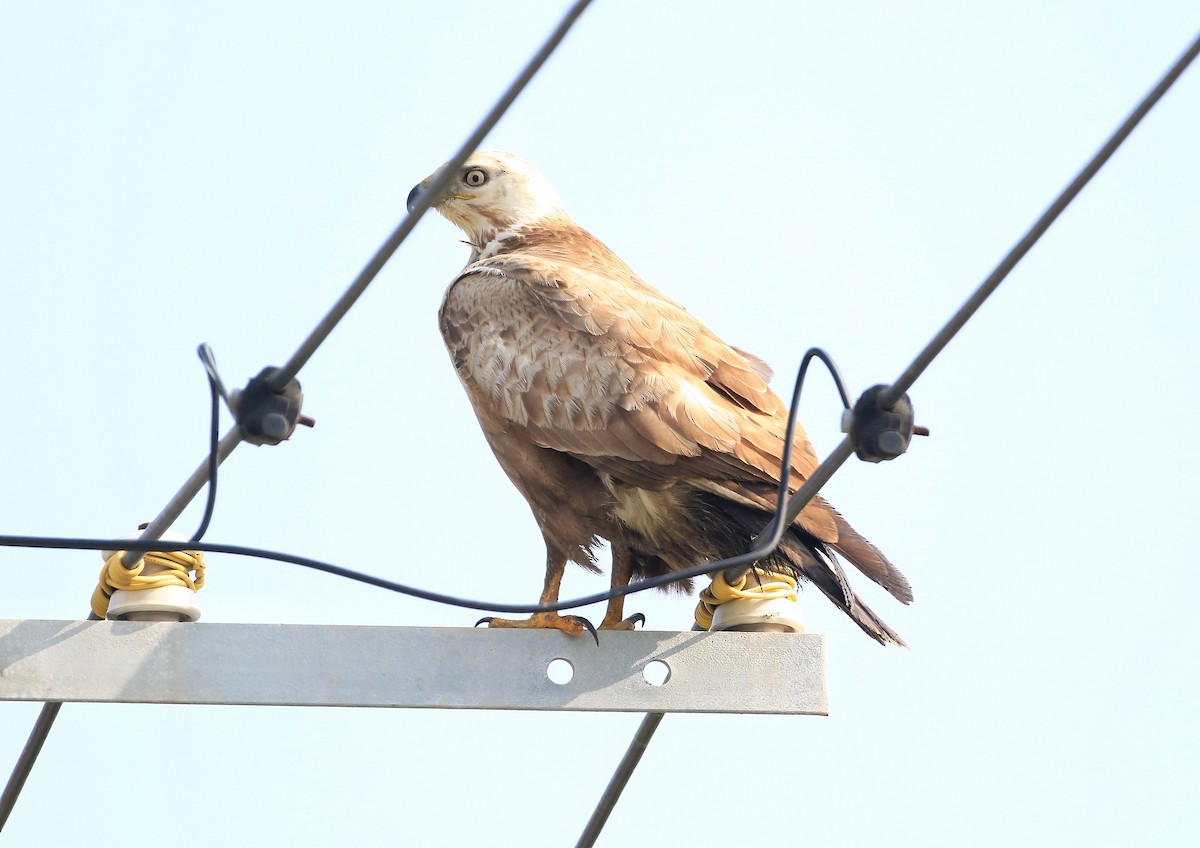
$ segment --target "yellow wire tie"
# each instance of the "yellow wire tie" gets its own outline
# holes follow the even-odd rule
[[[713,576],[711,584],[701,592],[695,613],[695,619],[698,626],[706,631],[711,627],[716,607],[728,601],[742,598],[769,599],[785,598],[797,602],[797,581],[793,574],[761,568],[755,568],[746,572],[733,584],[728,583],[724,572],[718,572]]]
[[[204,586],[205,565],[202,552],[193,551],[148,552],[129,569],[122,562],[126,552],[118,551],[105,561],[91,603],[93,613],[101,619],[106,618],[110,600],[115,590],[136,591],[175,585],[197,591]],[[143,573],[147,564],[163,569],[147,575]]]

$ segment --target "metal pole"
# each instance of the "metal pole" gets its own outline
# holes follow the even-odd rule
[[[1200,35],[1143,99],[1100,149],[963,305],[919,354],[881,398],[888,408],[904,394],[1019,262],[1102,167],[1200,52]]]
[[[283,388],[294,377],[354,304],[390,257],[409,234],[423,214],[432,206],[466,160],[476,149],[551,55],[589,4],[591,0],[578,0],[565,14],[551,34],[476,128],[417,201],[410,213],[398,226],[343,295],[285,364],[270,377],[269,384],[276,390]]]
[[[451,160],[451,166],[430,187],[428,195],[420,200],[375,255],[331,310],[282,367],[272,375],[270,384],[277,392],[289,383],[354,304],[411,231],[461,165],[479,145],[550,56],[592,0],[578,0],[564,16],[542,46]],[[9,779],[0,808],[0,828],[13,806],[61,707],[61,703],[47,702]],[[145,529],[138,539],[149,541],[159,539],[209,480],[209,465],[207,457],[154,520]],[[239,427],[234,426],[218,444],[217,463],[229,456],[242,440]],[[133,567],[144,554],[130,550],[121,560],[126,567]]]
[[[885,392],[882,399],[889,407],[902,396],[963,327],[1013,269],[1096,174],[1200,52],[1200,35],[1114,132],[1107,141],[965,302],[918,354],[909,366]],[[853,453],[854,449],[848,436],[788,500],[785,526],[791,523],[811,499]],[[725,570],[726,578],[734,581],[752,566],[744,565]]]
[[[1200,35],[1191,45],[1066,188],[1020,240],[884,394],[883,401],[889,406],[901,397],[993,292],[1109,158],[1200,52]],[[646,717],[599,803],[576,848],[585,848],[593,844],[663,715],[651,712]],[[788,500],[784,526],[790,524],[819,490],[855,451],[848,436]],[[727,579],[736,579],[750,567],[753,563],[726,569]]]
[[[3,793],[0,797],[0,831],[2,831],[30,772],[62,706],[62,702],[48,702],[43,704],[42,709],[15,766]]]
[[[379,249],[340,298],[293,354],[270,378],[270,385],[278,392],[293,379],[359,298],[454,176],[457,170],[476,149],[551,55],[592,0],[577,0],[560,21],[555,29],[451,159],[449,165]],[[197,469],[175,496],[139,537],[144,540],[159,539],[208,481],[208,464],[206,460]],[[241,441],[240,430],[235,426],[221,441],[218,451],[218,463],[224,460]],[[129,552],[122,562],[131,568],[140,558],[140,552]]]
[[[796,518],[808,503],[834,474],[854,453],[854,448],[849,437],[846,437],[787,501],[787,507],[783,516],[783,527],[788,527]],[[726,579],[732,583],[752,567],[755,563],[745,563],[725,570]],[[752,546],[769,533],[765,531],[752,539]],[[774,529],[773,524],[768,530]]]
[[[174,496],[163,509],[147,526],[139,537],[140,540],[151,541],[159,539],[163,534],[178,518],[209,480],[209,462],[206,457]],[[223,462],[242,441],[240,427],[235,425],[225,435],[217,445],[217,464]],[[126,568],[131,568],[145,555],[145,551],[127,551],[121,562]]]
[[[598,837],[650,741],[662,720],[664,713],[652,712],[646,714],[618,767],[613,775],[584,830],[576,844],[576,848],[591,848]]]

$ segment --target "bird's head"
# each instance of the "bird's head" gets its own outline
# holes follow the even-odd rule
[[[569,220],[558,196],[538,171],[515,154],[499,151],[475,152],[456,173],[431,206],[464,231],[473,245],[482,246],[500,233],[535,226],[548,219]],[[410,212],[422,194],[442,172],[444,166],[412,189],[408,197],[408,207]]]

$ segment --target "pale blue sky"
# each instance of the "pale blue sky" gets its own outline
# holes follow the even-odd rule
[[[804,597],[810,624],[831,639],[831,717],[668,716],[599,843],[853,846],[1190,845],[1196,841],[1200,698],[1194,654],[1196,436],[1200,239],[1200,69],[1190,71],[910,394],[932,435],[894,464],[846,466],[826,494],[911,577],[917,601],[907,609],[855,583],[913,650],[880,648],[813,592]],[[195,346],[209,341],[231,385],[286,359],[403,215],[407,190],[450,155],[548,31],[567,3],[77,3],[9,4],[0,18],[0,361],[6,361],[0,532],[117,536],[155,515],[204,454],[208,397]],[[774,364],[781,394],[806,347],[825,346],[857,392],[894,378],[1197,33],[1200,17],[1190,2],[662,4],[599,0],[485,145],[514,151],[540,166],[583,225],[727,339]],[[629,715],[66,705],[5,833],[6,845],[218,844],[572,845],[639,720]],[[240,448],[224,466],[211,539],[304,553],[428,588],[508,601],[533,601],[541,584],[543,545],[526,507],[491,457],[442,348],[434,320],[441,293],[467,255],[453,226],[431,215],[300,376],[317,428],[278,448]],[[470,626],[475,616],[278,564],[211,556],[205,621]],[[99,554],[0,550],[0,618],[76,618],[86,614]],[[836,445],[839,414],[828,380],[816,377],[802,416],[820,453]],[[7,775],[38,709],[34,704],[0,704],[0,770]],[[693,602],[674,596],[636,597],[654,629],[687,629]],[[172,785],[179,796],[122,816],[122,790],[155,798]],[[598,590],[601,580],[573,572],[567,593]]]

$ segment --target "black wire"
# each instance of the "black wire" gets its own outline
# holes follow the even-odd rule
[[[120,550],[151,552],[167,552],[187,550],[252,557],[297,565],[385,589],[408,596],[456,607],[484,611],[512,613],[532,613],[575,608],[607,600],[615,596],[632,594],[679,580],[712,573],[730,567],[759,560],[774,548],[758,549],[736,557],[640,581],[602,592],[552,604],[504,604],[473,600],[421,589],[307,557],[245,546],[205,542],[173,542],[158,540],[74,538],[7,535],[0,535],[0,546],[43,549]]]
[[[755,545],[744,554],[616,587],[602,592],[552,604],[492,604],[420,589],[310,558],[243,546],[197,542],[175,543],[162,541],[77,539],[28,536],[0,535],[0,546],[40,548],[163,551],[192,550],[253,557],[289,563],[346,578],[413,597],[473,610],[515,613],[533,613],[576,608],[730,568],[753,564],[773,552],[785,531],[784,516],[799,514],[805,500],[815,494],[806,486],[786,500],[786,494],[794,436],[796,411],[808,364],[814,356],[830,367],[845,407],[850,403],[837,369],[824,352],[814,348],[806,353],[798,372],[783,453],[776,509],[770,522],[755,539]],[[1047,212],[1021,246],[1025,249],[1010,254],[1013,266],[1106,160],[1200,51],[1198,38],[1158,85]],[[976,308],[998,284],[998,279],[990,287],[985,283],[969,303]],[[934,357],[945,346],[944,331],[927,348]],[[915,373],[905,381],[909,386],[927,363],[920,358],[909,370]],[[975,310],[971,309],[949,333],[951,337]],[[215,457],[215,449],[210,452],[210,464]],[[210,501],[214,496],[215,488],[210,490]],[[587,4],[579,3],[577,11]]]
[[[884,394],[882,403],[889,408],[903,396],[930,363],[935,359],[1070,203],[1103,166],[1144,117],[1200,53],[1200,37],[1197,37],[1155,87],[1142,100],[1125,121],[994,270]],[[577,844],[577,848],[588,848],[593,845],[661,720],[661,714],[649,713],[643,721],[625,757],[619,765]],[[836,471],[852,452],[851,440],[848,436],[813,473],[793,499],[797,501],[809,489],[813,495],[823,482]],[[790,505],[787,516],[798,515],[799,509],[792,513]],[[778,522],[780,513],[778,509],[774,521]],[[736,577],[736,572],[726,577]]]
[[[456,170],[474,151],[548,59],[589,4],[591,0],[576,0],[563,16],[553,31],[497,102],[434,180],[420,199],[335,305],[287,362],[271,376],[271,385],[277,388],[287,383],[311,356],[351,307],[453,177]],[[227,553],[289,562],[417,597],[485,611],[520,612],[529,607],[530,611],[548,611],[558,607],[534,605],[488,605],[409,587],[311,559],[241,546],[215,545],[198,541],[207,529],[215,503],[217,458],[216,433],[214,428],[208,457],[209,485],[208,502],[201,525],[190,543],[131,540],[57,539],[46,537],[0,536],[0,546],[21,546],[39,548],[108,549],[147,551],[195,550]],[[211,388],[215,396],[218,386],[214,359],[205,344],[199,352],[209,374]],[[213,421],[220,412],[214,408]]]
[[[814,347],[809,349],[802,358],[794,385],[781,460],[776,509],[769,524],[752,539],[752,552],[758,550],[760,541],[765,535],[771,540],[768,549],[749,564],[771,554],[782,539],[784,531],[779,528],[788,524],[782,521],[786,511],[796,505],[789,502],[791,461],[793,452],[799,404],[809,364],[813,358],[819,358],[827,367],[835,383],[844,407],[848,410],[851,405],[842,375],[830,356],[823,349]],[[748,563],[743,562],[724,566],[731,569]]]
[[[289,383],[355,302],[433,202],[434,196],[423,198],[397,228],[331,310],[286,363],[273,375],[272,388],[278,391]],[[451,160],[451,166],[430,185],[430,195],[446,186],[453,173],[478,146],[553,52],[591,0],[576,0],[540,49],[520,73],[501,98]],[[40,741],[30,757],[22,757],[12,774],[2,797],[5,819],[37,757]],[[166,514],[178,501],[180,512],[194,497],[203,481],[192,490],[191,478],[149,527],[161,522],[165,525],[174,520]],[[206,531],[215,498],[217,450],[213,444],[209,457],[210,485],[206,513],[196,538]],[[30,738],[45,738],[57,713],[57,706],[51,702],[46,704]],[[215,362],[209,378],[215,380]],[[127,550],[133,546],[127,542],[120,548]],[[194,548],[204,543],[194,542],[189,545]],[[205,360],[204,345],[200,357]]]
[[[195,543],[200,541],[207,531],[214,512],[217,489],[217,478],[219,465],[218,458],[219,423],[220,403],[218,384],[211,371],[207,374],[210,387],[211,401],[210,432],[208,466],[208,488],[206,504],[203,516],[198,528],[192,537],[191,542]]]
[[[643,591],[693,577],[708,575],[726,569],[752,564],[770,555],[778,545],[788,525],[781,522],[781,516],[796,505],[788,500],[788,482],[794,443],[798,407],[808,366],[813,358],[818,358],[828,366],[844,402],[848,406],[844,383],[831,358],[822,350],[813,348],[805,354],[797,374],[781,460],[781,480],[778,492],[776,509],[771,520],[755,538],[751,549],[740,555],[645,579],[601,592],[551,604],[502,604],[473,600],[422,589],[307,557],[245,546],[215,543],[131,539],[126,540],[0,535],[0,546],[48,549],[124,550],[163,552],[189,550],[253,557],[297,565],[409,596],[450,606],[481,611],[526,614],[576,608]],[[210,502],[214,496],[215,488],[210,493]]]
[[[230,403],[230,396],[220,376],[214,353],[208,343],[201,343],[197,349],[197,353],[209,377],[213,381],[218,392],[228,405]]]
[[[852,406],[843,376],[831,357],[821,348],[814,347],[807,351],[801,363],[793,398],[793,408],[798,403],[800,386],[802,385],[809,361],[813,358],[819,358],[825,364],[833,379],[844,408],[849,410]]]

